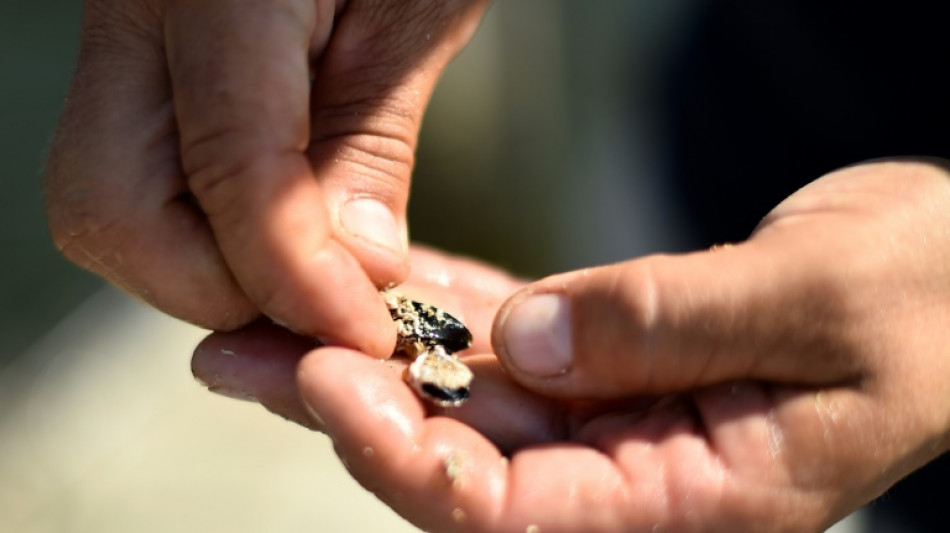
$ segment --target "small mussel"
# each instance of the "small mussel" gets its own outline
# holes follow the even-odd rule
[[[460,405],[468,399],[473,375],[472,371],[456,357],[446,352],[442,346],[436,346],[422,352],[407,369],[405,378],[409,385],[421,396],[443,407],[455,407]]]
[[[433,306],[412,300],[391,291],[385,291],[384,296],[391,315],[397,327],[397,342],[394,354],[414,358],[405,374],[405,380],[418,395],[438,405],[445,407],[457,407],[468,399],[473,372],[452,353],[470,347],[472,340],[472,334],[457,318]]]

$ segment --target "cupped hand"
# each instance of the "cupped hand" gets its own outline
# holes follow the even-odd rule
[[[245,390],[254,369],[278,359],[293,361],[279,386],[255,389],[264,405],[327,431],[352,475],[410,521],[431,531],[819,531],[874,497],[908,473],[947,450],[950,417],[950,215],[950,176],[940,167],[923,163],[891,162],[850,167],[816,181],[777,206],[747,242],[682,256],[657,256],[551,277],[527,286],[502,304],[492,331],[496,354],[466,357],[477,374],[470,401],[457,410],[442,411],[424,404],[401,382],[399,368],[342,348],[312,349],[299,363],[295,389],[287,373],[306,350],[236,338],[211,338],[194,361],[198,376],[238,366],[208,355],[223,345],[240,354],[245,378],[229,382],[235,390]],[[285,405],[271,402],[283,394]]]
[[[301,402],[295,379],[298,364],[304,355],[319,345],[310,338],[294,334],[267,321],[261,321],[233,332],[217,332],[206,338],[196,349],[192,367],[195,376],[213,392],[242,399],[259,402],[266,408],[284,417],[316,430],[322,429]],[[512,294],[524,286],[524,282],[475,260],[450,255],[416,244],[409,249],[413,268],[406,282],[396,290],[414,299],[434,305],[460,319],[473,334],[473,343],[467,353],[491,353],[491,326],[500,305]],[[391,359],[380,366],[396,373],[399,386],[404,386],[398,376],[409,361]],[[337,379],[350,380],[353,376],[337,376]]]
[[[264,314],[298,332],[383,357],[391,350],[393,329],[376,288],[404,279],[408,270],[405,212],[413,154],[423,111],[441,70],[475,30],[486,0],[273,0],[135,0],[122,3],[86,0],[78,65],[47,168],[47,206],[53,238],[66,256],[170,314],[212,329],[233,329]]]

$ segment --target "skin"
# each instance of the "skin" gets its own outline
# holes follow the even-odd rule
[[[46,175],[47,210],[53,240],[67,257],[171,315],[211,329],[231,330],[265,315],[297,332],[382,357],[390,355],[394,330],[377,288],[405,279],[408,269],[405,211],[413,154],[424,107],[442,70],[471,36],[488,2],[481,0],[270,0],[132,0],[121,2],[86,0],[77,69],[49,158]]]
[[[561,275],[526,285],[484,265],[416,248],[406,293],[447,309],[470,325],[476,341],[467,359],[477,374],[472,400],[458,410],[440,411],[419,401],[401,380],[402,361],[378,363],[391,352],[395,333],[376,288],[409,275],[405,211],[412,155],[424,106],[442,69],[469,37],[485,7],[485,1],[259,0],[87,0],[78,68],[49,159],[46,182],[51,233],[66,256],[174,316],[220,331],[196,349],[193,372],[215,392],[256,400],[272,411],[330,435],[353,476],[409,520],[430,531],[617,531],[815,531],[830,524],[947,449],[950,376],[947,332],[950,270],[950,186],[939,166],[908,162],[862,165],[824,177],[778,206],[748,241],[732,247],[680,256],[657,256]],[[519,310],[531,294],[551,294],[569,304],[571,322],[549,335],[552,347],[568,338],[573,358],[561,372],[532,375],[518,365],[509,333],[519,327]]]
[[[195,352],[193,372],[213,390],[258,401],[274,412],[329,435],[353,476],[401,515],[428,531],[564,532],[575,531],[820,531],[871,499],[904,476],[947,450],[950,418],[950,333],[950,175],[937,165],[904,161],[867,164],[844,169],[815,181],[779,205],[746,241],[726,248],[675,256],[653,256],[556,276],[525,285],[483,265],[425,250],[413,251],[414,271],[404,291],[461,317],[474,332],[475,344],[466,359],[477,373],[470,401],[458,410],[439,410],[420,401],[401,380],[399,361],[382,364],[355,350],[318,346],[269,324],[234,333],[211,335]],[[542,377],[518,369],[508,337],[519,303],[538,293],[563,295],[570,306],[569,336],[557,331],[551,338],[572,338],[573,359],[566,371]]]

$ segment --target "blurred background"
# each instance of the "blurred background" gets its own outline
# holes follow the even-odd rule
[[[7,0],[0,4],[0,142],[6,189],[0,211],[0,319],[0,531],[415,531],[348,479],[325,439],[265,413],[257,406],[211,395],[189,377],[190,351],[205,333],[149,310],[60,259],[45,233],[41,177],[44,157],[76,58],[80,2]],[[708,163],[711,157],[688,157],[676,149],[698,141],[682,132],[696,132],[719,153],[731,151],[716,144],[717,128],[684,129],[690,111],[670,111],[670,96],[718,83],[682,67],[697,47],[715,55],[718,36],[698,30],[715,19],[707,2],[696,0],[574,2],[567,0],[523,0],[496,3],[472,44],[450,68],[439,87],[424,125],[410,210],[413,238],[449,250],[482,258],[529,277],[662,251],[674,252],[744,237],[775,200],[794,190],[791,180],[746,209],[720,204],[718,194],[736,195],[742,184],[712,190],[697,187],[708,203],[683,195],[689,162]],[[806,169],[790,168],[790,174],[812,178],[839,165],[886,152],[817,155]],[[838,526],[839,531],[930,531],[903,525],[899,518],[869,520],[865,513]],[[723,221],[721,231],[707,228],[710,217]],[[707,117],[715,125],[732,118],[728,115]],[[778,157],[764,146],[763,159]]]

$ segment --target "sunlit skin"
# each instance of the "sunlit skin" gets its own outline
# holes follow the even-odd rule
[[[77,67],[46,169],[47,208],[52,236],[66,257],[173,316],[216,330],[235,329],[264,315],[300,333],[383,357],[392,351],[393,327],[377,288],[404,280],[409,270],[405,210],[418,133],[425,106],[444,67],[471,37],[488,3],[484,0],[129,0],[85,0]]]
[[[197,349],[192,368],[213,390],[253,398],[272,411],[327,434],[352,475],[396,511],[427,531],[526,531],[533,525],[541,532],[598,531],[819,531],[871,499],[909,472],[946,451],[950,421],[950,221],[950,178],[941,167],[909,161],[853,166],[820,179],[780,204],[748,240],[730,247],[678,256],[652,256],[522,284],[484,265],[418,248],[412,252],[413,270],[404,292],[459,316],[473,331],[475,342],[465,359],[476,372],[471,399],[461,409],[439,410],[419,400],[401,379],[402,361],[382,363],[351,349],[320,347],[271,325],[256,325],[242,332],[212,335]],[[517,370],[509,358],[504,335],[509,308],[537,291],[563,294],[571,304],[575,357],[570,369],[553,377],[535,378]]]
[[[353,476],[413,523],[432,531],[814,531],[828,525],[946,450],[950,413],[950,185],[942,167],[906,161],[855,166],[821,179],[777,207],[746,243],[682,256],[657,256],[555,276],[526,285],[482,264],[407,246],[406,206],[414,153],[424,109],[442,69],[470,38],[488,3],[483,0],[128,0],[86,0],[77,69],[46,170],[47,207],[53,239],[66,256],[171,315],[218,331],[195,352],[194,371],[214,392],[256,399],[273,412],[330,435]],[[477,374],[469,403],[443,412],[419,400],[401,379],[403,361],[379,362],[392,352],[395,330],[378,289],[408,277],[404,292],[459,316],[476,335],[467,359]],[[531,293],[568,305],[572,322],[547,339],[556,348],[569,339],[573,359],[564,370],[538,378],[518,369],[510,332],[519,330]],[[535,364],[559,352],[538,350]],[[336,347],[315,348],[314,337]]]

